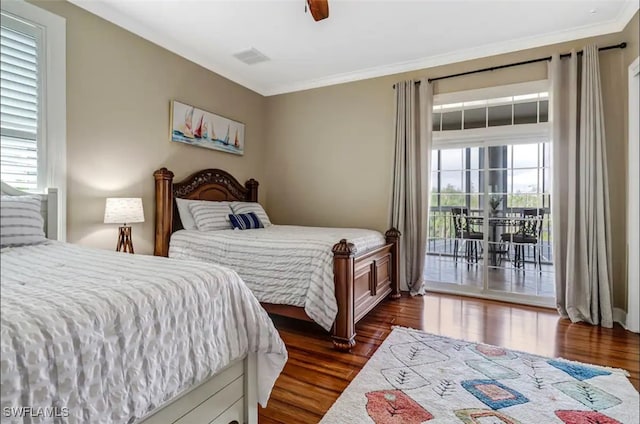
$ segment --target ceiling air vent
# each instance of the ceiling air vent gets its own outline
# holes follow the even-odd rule
[[[248,65],[253,65],[262,62],[271,60],[265,55],[256,49],[252,47],[251,49],[239,52],[233,55],[237,59]]]

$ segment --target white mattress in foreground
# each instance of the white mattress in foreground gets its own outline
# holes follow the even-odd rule
[[[185,259],[194,259],[227,266],[236,270],[258,299],[262,302],[304,307],[306,313],[326,330],[330,330],[337,313],[334,283],[332,246],[344,238],[355,245],[358,252],[363,252],[385,244],[385,236],[374,230],[273,225],[263,229],[209,231],[182,230],[172,234],[169,252],[170,258]]]
[[[4,249],[1,253],[1,407],[68,408],[70,416],[64,423],[122,423],[133,422],[250,352],[257,352],[258,380],[258,400],[264,406],[287,358],[285,347],[270,319],[238,275],[230,269],[202,263],[84,248],[59,242],[51,242],[44,245]],[[51,418],[45,419],[35,418],[32,422],[54,422]],[[15,422],[3,416],[2,422]]]

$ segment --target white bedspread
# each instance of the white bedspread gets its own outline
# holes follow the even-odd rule
[[[263,229],[243,230],[228,230],[207,232],[181,230],[172,235],[169,252],[170,257],[180,259],[196,259],[216,264],[222,264],[236,270],[258,299],[263,302],[304,307],[306,313],[326,330],[330,330],[337,313],[337,303],[335,299],[332,246],[343,238],[354,244],[359,253],[385,244],[385,237],[377,231],[359,229],[310,227],[273,225]]]
[[[5,407],[68,408],[69,419],[34,418],[32,422],[107,423],[127,423],[136,421],[175,396],[201,382],[249,352],[257,352],[258,380],[258,400],[264,406],[287,358],[286,349],[270,319],[238,275],[230,269],[197,262],[178,261],[158,257],[126,254],[86,248],[58,242],[51,242],[45,245],[3,249],[1,253],[1,392],[2,422],[24,422],[4,415]]]

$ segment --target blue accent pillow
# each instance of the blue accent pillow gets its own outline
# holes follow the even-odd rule
[[[234,229],[238,229],[242,230],[251,229],[264,228],[263,224],[254,212],[250,212],[245,214],[229,214],[229,219]]]

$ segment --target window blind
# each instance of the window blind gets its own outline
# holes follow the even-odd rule
[[[36,191],[38,187],[38,129],[39,94],[38,39],[37,29],[14,19],[7,19],[3,14],[3,21],[0,27],[0,169],[2,181],[16,188],[29,191]]]

